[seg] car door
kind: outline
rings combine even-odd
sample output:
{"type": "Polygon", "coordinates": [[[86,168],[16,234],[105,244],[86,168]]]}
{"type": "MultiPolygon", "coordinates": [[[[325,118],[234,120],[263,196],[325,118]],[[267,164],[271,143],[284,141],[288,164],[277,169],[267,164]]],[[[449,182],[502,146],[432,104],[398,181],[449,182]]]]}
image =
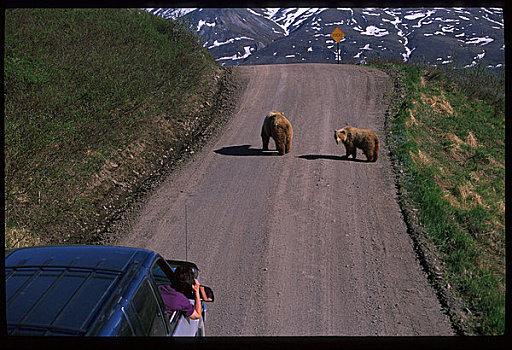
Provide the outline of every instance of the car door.
{"type": "Polygon", "coordinates": [[[170,334],[167,314],[160,301],[160,297],[158,292],[156,292],[148,279],[144,278],[132,300],[132,305],[138,320],[142,334],[142,336],[166,336],[170,334]]]}

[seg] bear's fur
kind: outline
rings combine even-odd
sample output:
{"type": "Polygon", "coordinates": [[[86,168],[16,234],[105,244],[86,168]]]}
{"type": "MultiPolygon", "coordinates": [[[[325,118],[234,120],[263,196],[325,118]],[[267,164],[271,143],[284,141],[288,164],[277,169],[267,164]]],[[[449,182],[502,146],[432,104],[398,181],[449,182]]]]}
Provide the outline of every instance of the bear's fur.
{"type": "Polygon", "coordinates": [[[293,133],[293,129],[291,124],[287,118],[286,118],[282,112],[272,111],[265,117],[261,132],[261,136],[263,145],[263,150],[267,152],[270,138],[271,136],[274,141],[279,155],[283,155],[290,152],[293,133]]]}
{"type": "Polygon", "coordinates": [[[372,162],[376,162],[378,158],[380,144],[377,135],[371,130],[348,126],[334,131],[334,137],[337,144],[343,143],[345,146],[347,159],[351,154],[355,160],[356,157],[356,148],[362,149],[367,158],[367,161],[372,162]]]}

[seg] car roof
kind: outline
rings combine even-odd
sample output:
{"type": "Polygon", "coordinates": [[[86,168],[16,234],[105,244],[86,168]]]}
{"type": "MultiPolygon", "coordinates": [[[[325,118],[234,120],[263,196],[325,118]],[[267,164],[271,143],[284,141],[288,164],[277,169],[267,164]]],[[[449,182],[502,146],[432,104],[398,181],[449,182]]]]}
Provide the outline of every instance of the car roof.
{"type": "Polygon", "coordinates": [[[127,277],[141,266],[144,271],[158,254],[152,251],[133,248],[94,246],[54,246],[52,247],[37,247],[16,249],[6,253],[5,266],[6,288],[6,312],[9,334],[57,335],[61,334],[72,335],[84,335],[94,323],[101,311],[119,288],[124,284],[127,277]]]}

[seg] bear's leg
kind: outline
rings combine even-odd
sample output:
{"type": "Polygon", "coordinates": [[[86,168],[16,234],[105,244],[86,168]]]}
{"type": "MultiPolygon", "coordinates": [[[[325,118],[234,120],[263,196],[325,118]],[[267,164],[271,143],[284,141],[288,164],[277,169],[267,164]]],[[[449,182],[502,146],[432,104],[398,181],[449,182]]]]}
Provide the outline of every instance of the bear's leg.
{"type": "Polygon", "coordinates": [[[285,149],[285,153],[289,153],[291,149],[291,146],[292,140],[290,136],[289,135],[286,139],[285,149]]]}
{"type": "Polygon", "coordinates": [[[348,158],[351,154],[354,160],[356,157],[356,147],[353,145],[348,145],[347,147],[346,145],[347,151],[346,157],[348,158]]]}
{"type": "Polygon", "coordinates": [[[376,160],[375,152],[374,150],[370,150],[368,153],[368,157],[367,155],[368,161],[373,162],[377,161],[376,160]]]}
{"type": "Polygon", "coordinates": [[[373,151],[373,160],[375,163],[378,159],[379,155],[379,150],[380,146],[378,138],[376,138],[375,141],[373,151]]]}
{"type": "Polygon", "coordinates": [[[373,157],[372,150],[370,149],[363,149],[363,153],[364,153],[366,157],[368,162],[372,161],[373,157]]]}
{"type": "Polygon", "coordinates": [[[345,157],[348,158],[351,153],[351,149],[349,145],[345,144],[346,152],[346,153],[345,157]]]}
{"type": "Polygon", "coordinates": [[[263,147],[263,151],[268,151],[268,148],[270,137],[262,133],[261,135],[262,139],[263,147]]]}
{"type": "Polygon", "coordinates": [[[284,140],[275,140],[276,145],[276,149],[277,149],[279,155],[284,155],[285,153],[286,148],[286,144],[284,140]]]}
{"type": "Polygon", "coordinates": [[[367,144],[364,150],[368,162],[376,162],[377,160],[377,153],[378,151],[374,145],[373,141],[367,144]]]}

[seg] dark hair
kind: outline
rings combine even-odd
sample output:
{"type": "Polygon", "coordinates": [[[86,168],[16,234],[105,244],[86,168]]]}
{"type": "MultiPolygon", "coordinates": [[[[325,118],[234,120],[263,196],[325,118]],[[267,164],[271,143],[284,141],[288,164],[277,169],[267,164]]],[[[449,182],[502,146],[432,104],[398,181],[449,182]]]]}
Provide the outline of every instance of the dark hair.
{"type": "Polygon", "coordinates": [[[173,280],[173,288],[177,291],[183,293],[187,298],[191,299],[193,298],[192,289],[192,285],[194,282],[194,275],[193,270],[189,267],[178,266],[174,271],[173,280]]]}

